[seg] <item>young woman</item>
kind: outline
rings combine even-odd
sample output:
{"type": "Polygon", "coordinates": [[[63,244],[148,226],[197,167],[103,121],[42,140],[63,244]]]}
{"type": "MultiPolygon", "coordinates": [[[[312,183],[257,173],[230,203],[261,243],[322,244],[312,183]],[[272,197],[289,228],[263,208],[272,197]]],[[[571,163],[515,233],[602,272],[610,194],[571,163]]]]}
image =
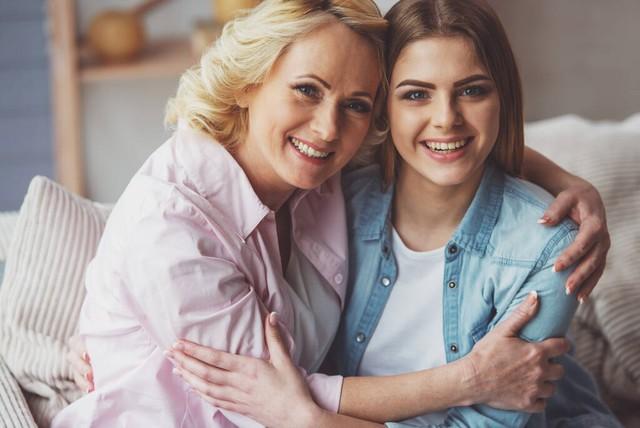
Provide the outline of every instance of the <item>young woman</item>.
{"type": "MultiPolygon", "coordinates": [[[[382,75],[380,45],[384,22],[369,1],[269,1],[228,26],[215,48],[203,58],[200,68],[184,76],[169,115],[180,120],[175,136],[154,154],[136,175],[115,208],[96,257],[88,272],[87,293],[80,326],[95,368],[95,391],[71,406],[56,419],[57,426],[111,425],[123,423],[165,426],[253,425],[252,421],[220,405],[208,406],[174,375],[163,350],[180,337],[235,353],[258,357],[267,356],[261,323],[265,314],[277,310],[294,363],[314,372],[325,357],[336,331],[346,288],[346,224],[338,172],[366,139],[381,134],[374,115],[382,75]]],[[[305,378],[316,401],[326,409],[351,414],[378,412],[383,420],[439,409],[461,403],[488,403],[503,408],[532,409],[539,405],[529,401],[549,395],[543,382],[560,378],[562,368],[545,360],[566,352],[564,339],[551,339],[535,345],[512,337],[527,316],[515,317],[488,335],[469,357],[444,367],[395,378],[343,378],[314,375],[305,378]],[[451,380],[463,378],[469,387],[462,390],[451,380]],[[384,408],[365,397],[385,400],[384,408]],[[532,367],[536,370],[532,377],[520,376],[532,367]],[[532,363],[526,356],[534,355],[540,360],[532,363]]],[[[357,420],[330,414],[331,423],[356,424],[357,420]]],[[[306,418],[306,406],[289,414],[306,418]]]]}
{"type": "MultiPolygon", "coordinates": [[[[538,314],[520,332],[520,337],[532,343],[564,335],[578,303],[575,296],[565,294],[562,285],[569,273],[554,273],[554,260],[576,239],[576,226],[568,220],[543,231],[533,225],[551,200],[543,190],[517,178],[521,174],[524,145],[520,81],[512,52],[500,22],[489,6],[480,0],[402,0],[386,15],[390,23],[387,58],[390,81],[387,108],[392,142],[382,147],[381,163],[352,172],[343,179],[349,220],[350,266],[347,305],[328,365],[344,376],[390,376],[452,364],[483,347],[482,338],[524,302],[540,302],[538,314]]],[[[304,383],[294,369],[278,335],[272,313],[266,325],[272,360],[267,362],[219,352],[183,340],[170,353],[179,374],[213,405],[243,413],[268,426],[340,426],[339,422],[314,405],[304,383]]],[[[536,414],[502,410],[489,406],[493,403],[461,402],[388,426],[556,426],[620,426],[599,399],[591,378],[568,356],[559,357],[567,375],[556,386],[548,381],[540,398],[551,398],[546,413],[540,401],[536,414]]],[[[382,421],[389,412],[388,391],[376,390],[365,403],[350,404],[350,412],[368,420],[382,421]]],[[[412,403],[396,407],[397,419],[407,417],[412,403]]],[[[449,380],[464,388],[464,378],[449,380]]],[[[346,378],[343,393],[350,394],[346,378]]]]}

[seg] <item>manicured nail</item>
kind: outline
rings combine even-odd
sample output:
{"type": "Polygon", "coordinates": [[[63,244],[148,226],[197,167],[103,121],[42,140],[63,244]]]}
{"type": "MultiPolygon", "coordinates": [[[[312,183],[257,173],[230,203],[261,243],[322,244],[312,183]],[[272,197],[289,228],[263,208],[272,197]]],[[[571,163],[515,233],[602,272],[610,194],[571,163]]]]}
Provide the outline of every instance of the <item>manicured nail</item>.
{"type": "Polygon", "coordinates": [[[539,224],[544,224],[548,223],[549,219],[545,216],[544,216],[537,220],[538,225],[539,224]]]}
{"type": "Polygon", "coordinates": [[[183,350],[184,348],[184,344],[180,342],[177,342],[172,345],[173,350],[174,349],[179,350],[183,350]]]}
{"type": "Polygon", "coordinates": [[[528,302],[529,305],[533,305],[537,300],[538,299],[538,295],[537,291],[533,290],[534,291],[530,291],[527,298],[528,302]]]}
{"type": "Polygon", "coordinates": [[[181,371],[177,368],[175,366],[172,370],[172,373],[175,375],[182,377],[181,371]]]}
{"type": "Polygon", "coordinates": [[[569,287],[567,287],[569,286],[565,287],[565,293],[566,295],[570,295],[571,293],[571,291],[569,287]]]}
{"type": "Polygon", "coordinates": [[[583,305],[586,301],[586,297],[582,296],[581,295],[578,299],[580,305],[583,305]]]}
{"type": "Polygon", "coordinates": [[[269,321],[270,325],[275,326],[277,326],[278,320],[278,316],[276,312],[271,312],[269,316],[269,321]]]}

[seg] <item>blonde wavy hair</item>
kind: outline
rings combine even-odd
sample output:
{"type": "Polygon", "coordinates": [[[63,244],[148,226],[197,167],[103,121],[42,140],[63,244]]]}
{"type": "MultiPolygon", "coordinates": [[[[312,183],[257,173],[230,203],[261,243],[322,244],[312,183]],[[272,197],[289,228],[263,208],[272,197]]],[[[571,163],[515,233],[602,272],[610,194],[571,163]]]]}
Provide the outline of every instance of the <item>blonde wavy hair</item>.
{"type": "Polygon", "coordinates": [[[238,105],[238,97],[249,89],[261,84],[276,61],[295,40],[327,24],[337,20],[369,40],[377,50],[381,83],[375,101],[373,118],[369,134],[358,156],[362,161],[369,159],[374,145],[383,141],[387,130],[386,122],[383,118],[384,101],[386,97],[387,85],[384,63],[384,46],[387,24],[373,0],[264,0],[261,4],[226,24],[216,42],[202,57],[199,64],[189,69],[181,76],[176,96],[168,101],[165,119],[166,126],[174,126],[179,120],[184,121],[192,128],[206,132],[229,150],[243,140],[248,128],[248,111],[238,105]]]}

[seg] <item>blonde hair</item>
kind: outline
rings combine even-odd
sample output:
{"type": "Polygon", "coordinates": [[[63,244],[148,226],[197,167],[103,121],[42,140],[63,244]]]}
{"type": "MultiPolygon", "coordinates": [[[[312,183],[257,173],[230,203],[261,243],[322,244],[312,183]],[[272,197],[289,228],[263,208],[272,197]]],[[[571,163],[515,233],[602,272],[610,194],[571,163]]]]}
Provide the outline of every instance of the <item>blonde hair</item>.
{"type": "Polygon", "coordinates": [[[184,120],[190,127],[207,132],[225,147],[230,148],[242,141],[248,129],[248,111],[238,105],[238,97],[251,88],[262,83],[276,61],[295,40],[325,25],[337,20],[368,39],[377,50],[381,82],[374,108],[374,117],[368,137],[368,141],[381,142],[386,132],[386,124],[381,120],[386,92],[386,77],[384,63],[384,40],[387,25],[374,2],[369,0],[265,0],[258,6],[226,24],[219,39],[202,57],[199,64],[186,71],[181,77],[177,94],[168,104],[165,119],[167,126],[175,125],[178,120],[184,120]]]}

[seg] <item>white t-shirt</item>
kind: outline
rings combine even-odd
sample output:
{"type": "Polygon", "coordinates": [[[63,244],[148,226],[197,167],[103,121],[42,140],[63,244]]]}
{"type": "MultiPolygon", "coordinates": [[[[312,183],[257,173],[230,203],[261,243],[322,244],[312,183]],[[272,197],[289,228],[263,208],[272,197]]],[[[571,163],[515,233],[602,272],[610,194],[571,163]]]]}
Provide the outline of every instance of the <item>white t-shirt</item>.
{"type": "MultiPolygon", "coordinates": [[[[393,228],[392,245],[398,268],[398,276],[375,331],[365,351],[357,375],[368,376],[393,375],[436,367],[446,364],[443,329],[443,298],[444,248],[423,252],[416,252],[406,247],[397,233],[393,228]]],[[[436,412],[402,422],[413,425],[435,424],[444,422],[447,412],[436,412]]]]}

